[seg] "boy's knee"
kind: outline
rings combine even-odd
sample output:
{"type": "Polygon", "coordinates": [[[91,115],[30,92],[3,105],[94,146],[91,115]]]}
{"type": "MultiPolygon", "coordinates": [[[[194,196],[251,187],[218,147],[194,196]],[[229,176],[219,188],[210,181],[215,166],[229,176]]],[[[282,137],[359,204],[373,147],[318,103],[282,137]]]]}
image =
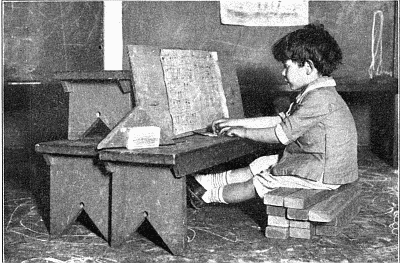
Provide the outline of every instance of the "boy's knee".
{"type": "Polygon", "coordinates": [[[223,196],[224,200],[228,203],[236,203],[248,200],[253,198],[256,197],[256,192],[253,184],[253,180],[251,179],[249,180],[241,183],[237,183],[224,186],[223,196]]]}

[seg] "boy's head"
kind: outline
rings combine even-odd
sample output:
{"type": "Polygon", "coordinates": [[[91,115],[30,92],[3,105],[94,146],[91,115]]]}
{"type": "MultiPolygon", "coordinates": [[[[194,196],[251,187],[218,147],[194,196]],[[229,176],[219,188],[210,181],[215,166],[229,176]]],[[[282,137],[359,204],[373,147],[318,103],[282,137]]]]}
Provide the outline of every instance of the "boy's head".
{"type": "Polygon", "coordinates": [[[309,24],[304,27],[286,35],[275,43],[271,49],[275,59],[283,63],[284,63],[288,60],[295,62],[300,66],[304,66],[305,62],[312,62],[313,66],[317,69],[320,75],[324,76],[328,76],[341,64],[342,58],[342,52],[335,39],[325,30],[323,24],[309,24]]]}

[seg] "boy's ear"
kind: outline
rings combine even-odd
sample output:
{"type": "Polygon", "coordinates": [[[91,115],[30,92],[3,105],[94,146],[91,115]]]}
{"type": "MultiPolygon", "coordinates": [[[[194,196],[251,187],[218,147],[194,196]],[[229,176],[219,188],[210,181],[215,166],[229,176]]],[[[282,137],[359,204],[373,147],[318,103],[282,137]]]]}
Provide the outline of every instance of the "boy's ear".
{"type": "Polygon", "coordinates": [[[305,61],[304,65],[306,68],[306,72],[308,75],[312,73],[312,72],[315,68],[313,62],[310,60],[306,60],[308,61],[305,61]]]}

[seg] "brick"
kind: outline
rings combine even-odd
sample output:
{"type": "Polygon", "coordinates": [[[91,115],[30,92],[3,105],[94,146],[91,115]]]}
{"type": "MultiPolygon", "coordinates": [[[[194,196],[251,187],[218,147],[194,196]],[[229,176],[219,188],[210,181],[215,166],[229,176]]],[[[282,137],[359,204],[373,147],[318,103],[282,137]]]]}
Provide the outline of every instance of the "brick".
{"type": "Polygon", "coordinates": [[[265,236],[269,238],[282,239],[287,239],[289,236],[289,228],[273,226],[267,226],[265,230],[265,236]]]}
{"type": "MultiPolygon", "coordinates": [[[[282,217],[286,217],[286,210],[288,210],[284,207],[275,206],[267,205],[266,207],[266,211],[267,215],[278,216],[282,217]]],[[[307,215],[308,217],[308,212],[307,215]]]]}
{"type": "Polygon", "coordinates": [[[268,216],[267,223],[268,221],[267,225],[270,226],[288,227],[289,227],[289,219],[288,221],[285,217],[273,216],[268,216]]]}
{"type": "Polygon", "coordinates": [[[268,205],[279,206],[283,206],[284,202],[284,198],[288,195],[298,191],[301,189],[289,188],[277,188],[268,193],[264,196],[264,204],[268,205]]]}
{"type": "Polygon", "coordinates": [[[301,209],[287,208],[286,217],[289,219],[297,220],[301,220],[305,221],[308,220],[309,216],[309,209],[301,209]]]}
{"type": "Polygon", "coordinates": [[[307,229],[311,229],[312,225],[311,227],[311,222],[309,221],[303,221],[289,220],[289,227],[292,228],[298,228],[307,229]]]}
{"type": "Polygon", "coordinates": [[[325,190],[307,189],[303,189],[301,190],[296,192],[289,195],[284,198],[284,206],[288,208],[303,209],[304,209],[322,201],[333,194],[334,192],[330,190],[325,190]]]}

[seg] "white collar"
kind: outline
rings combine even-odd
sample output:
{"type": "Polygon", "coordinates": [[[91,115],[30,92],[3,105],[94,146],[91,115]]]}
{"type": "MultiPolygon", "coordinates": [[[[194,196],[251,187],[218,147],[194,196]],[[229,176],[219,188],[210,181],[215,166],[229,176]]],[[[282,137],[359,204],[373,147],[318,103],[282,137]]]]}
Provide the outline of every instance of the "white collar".
{"type": "Polygon", "coordinates": [[[317,79],[310,83],[304,90],[304,91],[299,94],[296,98],[296,102],[298,103],[304,98],[307,93],[318,88],[325,87],[329,87],[336,86],[336,82],[335,81],[332,77],[328,77],[324,76],[317,79]]]}

